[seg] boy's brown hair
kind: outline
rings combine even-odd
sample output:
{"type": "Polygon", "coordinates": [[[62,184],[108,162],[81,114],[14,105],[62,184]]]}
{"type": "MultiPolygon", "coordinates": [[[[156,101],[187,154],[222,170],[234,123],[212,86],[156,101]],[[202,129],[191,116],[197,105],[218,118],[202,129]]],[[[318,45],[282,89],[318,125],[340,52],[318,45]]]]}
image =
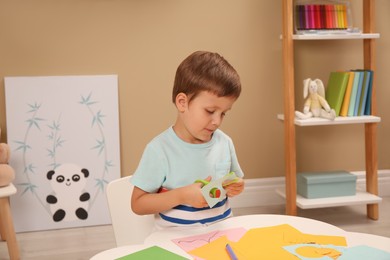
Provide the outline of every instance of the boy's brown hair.
{"type": "Polygon", "coordinates": [[[240,77],[234,68],[221,56],[217,53],[202,51],[198,51],[193,53],[182,62],[177,69],[174,84],[172,95],[172,100],[174,104],[176,97],[179,93],[185,93],[189,98],[189,102],[193,99],[202,91],[207,91],[217,95],[219,97],[226,97],[224,96],[238,98],[241,92],[241,88],[240,77]]]}

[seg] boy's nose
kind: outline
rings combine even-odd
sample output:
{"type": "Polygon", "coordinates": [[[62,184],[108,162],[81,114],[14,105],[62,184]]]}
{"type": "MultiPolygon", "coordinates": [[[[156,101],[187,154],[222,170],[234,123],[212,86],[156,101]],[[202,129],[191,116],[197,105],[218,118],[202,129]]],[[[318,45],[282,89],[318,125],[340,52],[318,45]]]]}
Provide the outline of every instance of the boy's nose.
{"type": "Polygon", "coordinates": [[[217,116],[215,116],[214,118],[213,116],[212,123],[214,125],[219,126],[221,123],[222,122],[222,118],[217,116]]]}

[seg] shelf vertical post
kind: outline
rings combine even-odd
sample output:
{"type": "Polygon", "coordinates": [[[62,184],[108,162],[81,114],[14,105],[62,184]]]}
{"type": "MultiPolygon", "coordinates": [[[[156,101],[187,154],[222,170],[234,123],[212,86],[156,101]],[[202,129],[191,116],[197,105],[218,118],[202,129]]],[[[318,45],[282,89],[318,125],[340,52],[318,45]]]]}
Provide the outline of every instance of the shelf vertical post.
{"type": "Polygon", "coordinates": [[[291,215],[297,215],[296,196],[296,142],[295,137],[294,112],[295,108],[294,99],[294,67],[293,38],[292,40],[293,32],[293,0],[282,0],[283,11],[282,15],[283,17],[282,26],[283,28],[282,33],[283,55],[283,71],[284,79],[283,77],[284,99],[284,131],[285,153],[285,170],[286,208],[286,214],[291,215]]]}
{"type": "MultiPolygon", "coordinates": [[[[367,192],[378,195],[378,184],[377,177],[378,179],[377,154],[377,123],[365,123],[365,143],[366,185],[367,192]]],[[[364,59],[364,68],[374,70],[373,77],[371,111],[372,115],[376,115],[377,111],[376,104],[376,87],[375,58],[375,39],[363,39],[364,59]]],[[[375,0],[363,0],[363,33],[372,33],[375,29],[375,25],[374,21],[375,17],[375,0]]],[[[378,204],[367,204],[367,216],[372,219],[377,220],[379,217],[379,211],[378,204]]]]}

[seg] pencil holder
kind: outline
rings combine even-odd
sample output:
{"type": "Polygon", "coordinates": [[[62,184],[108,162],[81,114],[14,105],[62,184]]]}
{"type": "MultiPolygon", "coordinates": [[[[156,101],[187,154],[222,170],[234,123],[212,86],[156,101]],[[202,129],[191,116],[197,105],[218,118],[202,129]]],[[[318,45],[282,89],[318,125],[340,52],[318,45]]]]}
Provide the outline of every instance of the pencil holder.
{"type": "Polygon", "coordinates": [[[296,0],[294,3],[294,27],[296,34],[319,33],[330,33],[353,32],[352,21],[351,5],[350,1],[344,0],[319,0],[315,1],[303,0],[296,0]]]}

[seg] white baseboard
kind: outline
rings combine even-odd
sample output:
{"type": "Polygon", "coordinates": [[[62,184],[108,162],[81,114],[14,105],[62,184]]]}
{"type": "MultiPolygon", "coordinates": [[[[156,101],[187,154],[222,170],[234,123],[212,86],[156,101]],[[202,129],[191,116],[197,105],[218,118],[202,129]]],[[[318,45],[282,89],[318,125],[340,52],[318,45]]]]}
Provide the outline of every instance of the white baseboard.
{"type": "MultiPolygon", "coordinates": [[[[285,200],[278,194],[276,192],[277,189],[285,189],[285,177],[274,177],[271,178],[245,179],[245,190],[238,196],[231,199],[230,202],[232,208],[253,207],[275,205],[280,205],[285,204],[285,200]]],[[[390,169],[386,170],[378,170],[378,176],[379,196],[381,197],[390,196],[390,169]]],[[[357,189],[365,190],[366,181],[365,180],[365,171],[357,171],[351,173],[357,175],[357,189]]]]}

